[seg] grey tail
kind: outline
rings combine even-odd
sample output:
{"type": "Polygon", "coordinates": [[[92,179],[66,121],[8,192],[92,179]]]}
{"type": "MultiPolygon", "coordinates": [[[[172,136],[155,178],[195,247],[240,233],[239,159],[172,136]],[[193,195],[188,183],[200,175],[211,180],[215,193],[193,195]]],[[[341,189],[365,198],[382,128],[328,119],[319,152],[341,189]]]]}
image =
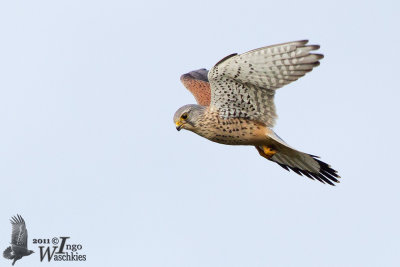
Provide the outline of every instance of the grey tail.
{"type": "Polygon", "coordinates": [[[316,156],[299,151],[291,147],[287,144],[278,136],[273,132],[268,135],[274,142],[271,144],[256,147],[260,155],[278,164],[287,171],[291,170],[301,176],[305,176],[311,179],[315,179],[323,183],[326,183],[333,186],[335,183],[339,183],[340,176],[338,175],[336,170],[332,169],[331,166],[319,160],[317,156],[316,156]],[[265,147],[267,152],[263,151],[265,147]],[[272,148],[272,153],[268,152],[268,149],[270,152],[272,148]]]}
{"type": "Polygon", "coordinates": [[[6,248],[3,253],[3,257],[7,259],[13,259],[14,257],[14,255],[12,255],[12,251],[11,246],[10,246],[6,248]]]}

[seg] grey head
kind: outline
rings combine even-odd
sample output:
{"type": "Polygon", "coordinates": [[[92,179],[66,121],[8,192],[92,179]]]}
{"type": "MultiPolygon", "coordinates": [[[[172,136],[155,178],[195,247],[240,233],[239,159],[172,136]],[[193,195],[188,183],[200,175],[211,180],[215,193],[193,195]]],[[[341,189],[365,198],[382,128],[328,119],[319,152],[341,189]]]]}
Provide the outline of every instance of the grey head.
{"type": "Polygon", "coordinates": [[[191,131],[195,131],[199,120],[203,115],[207,107],[194,104],[189,104],[184,106],[183,106],[176,111],[174,115],[174,119],[173,119],[177,130],[179,131],[182,129],[190,130],[191,131]]]}

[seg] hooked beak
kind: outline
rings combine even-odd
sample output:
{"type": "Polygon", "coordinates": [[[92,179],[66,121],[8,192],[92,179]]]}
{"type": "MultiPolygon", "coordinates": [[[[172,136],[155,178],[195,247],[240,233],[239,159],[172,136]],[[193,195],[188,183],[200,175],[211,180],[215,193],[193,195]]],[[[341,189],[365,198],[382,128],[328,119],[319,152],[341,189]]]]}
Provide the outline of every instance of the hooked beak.
{"type": "Polygon", "coordinates": [[[177,121],[176,123],[176,127],[177,131],[180,131],[182,129],[183,125],[184,124],[180,121],[177,121]]]}

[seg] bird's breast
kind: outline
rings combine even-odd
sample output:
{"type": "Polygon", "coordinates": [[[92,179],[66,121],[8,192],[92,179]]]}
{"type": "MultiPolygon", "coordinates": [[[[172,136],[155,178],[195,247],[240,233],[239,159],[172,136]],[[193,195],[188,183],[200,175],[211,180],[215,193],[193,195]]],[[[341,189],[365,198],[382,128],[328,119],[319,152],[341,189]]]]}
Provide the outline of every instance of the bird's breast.
{"type": "Polygon", "coordinates": [[[227,119],[219,117],[217,113],[208,113],[200,120],[196,126],[196,133],[214,142],[230,145],[259,145],[265,142],[267,138],[268,128],[261,123],[242,118],[229,118],[227,119]]]}

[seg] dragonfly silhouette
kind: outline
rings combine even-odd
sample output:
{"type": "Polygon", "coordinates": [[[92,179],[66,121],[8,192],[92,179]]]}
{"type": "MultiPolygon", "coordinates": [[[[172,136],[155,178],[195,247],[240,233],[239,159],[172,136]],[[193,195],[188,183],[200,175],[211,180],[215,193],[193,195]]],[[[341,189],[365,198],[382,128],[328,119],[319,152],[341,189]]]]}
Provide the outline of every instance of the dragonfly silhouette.
{"type": "Polygon", "coordinates": [[[13,217],[10,221],[12,225],[11,245],[4,250],[3,254],[4,258],[12,260],[13,259],[12,265],[14,265],[16,261],[20,259],[24,256],[27,256],[35,252],[27,249],[27,244],[28,234],[25,223],[24,219],[19,215],[13,217]]]}

